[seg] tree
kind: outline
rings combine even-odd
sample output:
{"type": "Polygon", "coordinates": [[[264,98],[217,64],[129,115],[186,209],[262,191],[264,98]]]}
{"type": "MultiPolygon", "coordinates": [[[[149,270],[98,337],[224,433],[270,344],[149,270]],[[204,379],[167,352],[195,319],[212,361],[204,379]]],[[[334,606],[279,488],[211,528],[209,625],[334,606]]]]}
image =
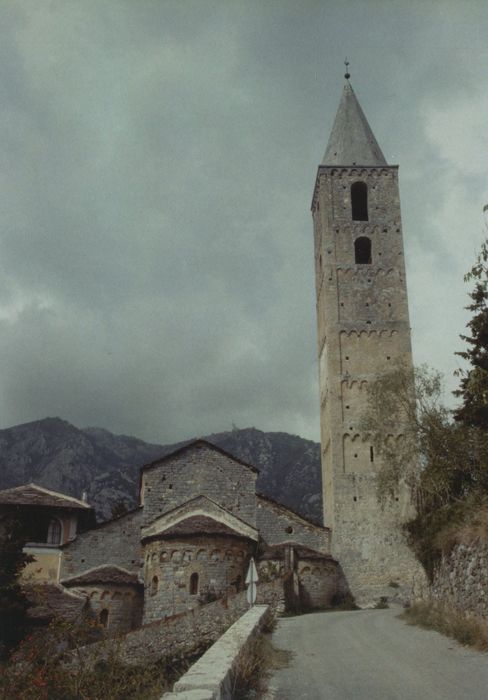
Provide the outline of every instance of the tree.
{"type": "Polygon", "coordinates": [[[0,617],[1,621],[0,630],[0,658],[5,658],[24,636],[27,622],[27,611],[29,603],[19,581],[20,575],[25,565],[34,559],[31,555],[25,554],[23,550],[27,537],[24,523],[14,517],[7,517],[0,522],[0,560],[2,564],[0,568],[0,617]]]}
{"type": "Polygon", "coordinates": [[[375,382],[369,390],[369,411],[364,426],[382,463],[377,476],[378,497],[380,501],[395,495],[402,483],[407,484],[420,513],[452,503],[463,498],[479,485],[488,488],[488,480],[475,457],[476,437],[468,427],[454,422],[450,411],[441,403],[442,385],[440,373],[424,366],[415,369],[413,375],[403,367],[398,367],[375,382]]]}
{"type": "Polygon", "coordinates": [[[455,412],[455,418],[466,425],[486,430],[488,426],[488,241],[484,241],[474,265],[464,278],[466,282],[474,282],[474,287],[469,295],[472,301],[466,308],[474,314],[467,326],[471,335],[460,335],[468,346],[466,350],[455,354],[466,360],[471,366],[468,370],[459,370],[457,374],[461,377],[460,389],[453,393],[462,398],[462,406],[455,412]]]}

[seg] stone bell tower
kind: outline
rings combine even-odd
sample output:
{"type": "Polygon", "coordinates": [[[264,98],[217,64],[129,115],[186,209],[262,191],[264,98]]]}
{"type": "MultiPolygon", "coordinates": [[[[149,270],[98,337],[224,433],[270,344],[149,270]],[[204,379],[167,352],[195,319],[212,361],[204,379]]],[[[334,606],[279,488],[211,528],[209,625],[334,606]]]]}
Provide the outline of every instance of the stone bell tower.
{"type": "Polygon", "coordinates": [[[332,552],[340,561],[352,592],[360,604],[370,602],[384,595],[392,598],[400,591],[410,592],[413,572],[418,573],[419,566],[404,541],[400,523],[411,513],[408,494],[402,493],[381,507],[376,496],[376,481],[379,459],[361,427],[367,410],[367,389],[372,382],[401,363],[408,368],[412,367],[411,348],[398,183],[398,166],[388,165],[360,106],[346,74],[346,83],[323,160],[318,169],[312,205],[314,227],[321,427],[321,452],[325,525],[332,529],[332,552]]]}

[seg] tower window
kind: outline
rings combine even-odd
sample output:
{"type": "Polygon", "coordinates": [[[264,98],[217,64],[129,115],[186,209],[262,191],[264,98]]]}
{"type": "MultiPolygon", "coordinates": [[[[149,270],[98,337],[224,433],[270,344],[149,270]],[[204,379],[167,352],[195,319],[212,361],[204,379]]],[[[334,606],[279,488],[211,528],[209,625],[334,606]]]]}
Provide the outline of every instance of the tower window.
{"type": "Polygon", "coordinates": [[[365,236],[361,236],[354,241],[355,259],[355,264],[372,264],[372,248],[371,239],[365,236]]]}
{"type": "Polygon", "coordinates": [[[374,450],[373,446],[370,446],[370,462],[374,462],[374,450]]]}
{"type": "Polygon", "coordinates": [[[351,197],[352,219],[356,221],[368,221],[368,204],[367,200],[368,198],[367,185],[363,182],[356,182],[351,185],[351,197]]]}
{"type": "Polygon", "coordinates": [[[190,595],[197,595],[198,593],[198,588],[199,576],[197,572],[191,574],[190,581],[190,595]]]}

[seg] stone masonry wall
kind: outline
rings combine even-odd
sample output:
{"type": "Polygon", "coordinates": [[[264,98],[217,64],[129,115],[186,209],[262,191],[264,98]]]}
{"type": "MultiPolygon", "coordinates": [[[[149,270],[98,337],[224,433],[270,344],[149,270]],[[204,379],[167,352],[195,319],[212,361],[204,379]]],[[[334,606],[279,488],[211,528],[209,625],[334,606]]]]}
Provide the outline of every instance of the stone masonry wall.
{"type": "MultiPolygon", "coordinates": [[[[113,642],[109,640],[86,647],[86,654],[95,661],[108,657],[114,650],[121,662],[133,665],[153,663],[164,657],[182,655],[192,652],[198,647],[208,646],[219,638],[225,630],[249,608],[246,598],[246,593],[243,591],[225,599],[196,608],[188,612],[148,624],[121,637],[113,642]]],[[[283,588],[282,580],[260,585],[257,603],[268,603],[274,611],[282,603],[283,597],[279,590],[283,588]]]]}
{"type": "Polygon", "coordinates": [[[109,636],[116,634],[125,633],[140,626],[142,618],[142,593],[136,590],[134,586],[112,585],[90,585],[80,587],[70,588],[74,593],[86,596],[89,601],[90,609],[99,621],[103,621],[101,614],[106,609],[106,631],[109,636]]]}
{"type": "Polygon", "coordinates": [[[196,445],[143,470],[142,483],[142,495],[144,506],[143,526],[146,526],[163,514],[185,503],[196,496],[205,495],[253,527],[256,527],[256,505],[255,492],[256,472],[217,450],[198,443],[196,445]]]}
{"type": "Polygon", "coordinates": [[[145,566],[144,571],[145,589],[144,624],[200,606],[198,598],[210,590],[220,597],[229,592],[237,592],[243,589],[245,576],[251,552],[248,541],[224,536],[209,536],[202,535],[184,539],[158,540],[150,541],[145,548],[145,566]],[[194,588],[192,592],[192,576],[194,588]]]}
{"type": "Polygon", "coordinates": [[[279,544],[283,542],[296,541],[305,546],[324,553],[330,553],[330,530],[309,522],[295,513],[265,497],[257,496],[257,526],[264,541],[269,545],[279,544]]]}
{"type": "Polygon", "coordinates": [[[339,567],[335,561],[313,560],[300,560],[298,568],[299,584],[299,596],[301,605],[305,608],[329,608],[333,603],[334,596],[339,592],[339,580],[342,574],[339,567]]]}
{"type": "Polygon", "coordinates": [[[488,618],[488,542],[482,541],[470,545],[460,544],[456,545],[449,554],[444,555],[440,564],[435,572],[433,584],[430,588],[430,597],[437,600],[453,605],[467,612],[473,613],[488,618]]]}
{"type": "Polygon", "coordinates": [[[138,509],[121,517],[98,526],[81,534],[74,540],[62,547],[61,579],[82,573],[84,571],[109,563],[114,566],[119,566],[133,572],[137,573],[142,565],[142,552],[140,540],[140,529],[142,517],[142,510],[138,509]]]}

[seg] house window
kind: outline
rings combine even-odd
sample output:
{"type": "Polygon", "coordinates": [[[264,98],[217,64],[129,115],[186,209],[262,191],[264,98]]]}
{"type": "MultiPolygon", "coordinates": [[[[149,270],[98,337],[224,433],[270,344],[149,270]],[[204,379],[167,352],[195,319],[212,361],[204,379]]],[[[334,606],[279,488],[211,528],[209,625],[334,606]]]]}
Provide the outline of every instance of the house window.
{"type": "Polygon", "coordinates": [[[108,609],[105,608],[100,611],[99,618],[99,622],[105,629],[108,625],[109,612],[108,609]]]}
{"type": "Polygon", "coordinates": [[[352,219],[356,221],[368,221],[368,192],[366,183],[362,182],[356,182],[351,185],[351,197],[352,219]]]}
{"type": "Polygon", "coordinates": [[[354,241],[355,260],[355,264],[372,264],[372,248],[371,239],[365,236],[361,236],[354,241]]]}
{"type": "Polygon", "coordinates": [[[198,573],[192,573],[191,577],[190,578],[190,595],[197,595],[198,593],[198,586],[199,578],[198,573]]]}
{"type": "Polygon", "coordinates": [[[159,580],[157,576],[153,576],[150,587],[150,595],[153,596],[158,592],[159,584],[159,580]]]}
{"type": "Polygon", "coordinates": [[[62,527],[60,522],[57,518],[52,518],[49,523],[48,527],[47,536],[47,544],[59,545],[61,543],[61,539],[62,527]]]}

